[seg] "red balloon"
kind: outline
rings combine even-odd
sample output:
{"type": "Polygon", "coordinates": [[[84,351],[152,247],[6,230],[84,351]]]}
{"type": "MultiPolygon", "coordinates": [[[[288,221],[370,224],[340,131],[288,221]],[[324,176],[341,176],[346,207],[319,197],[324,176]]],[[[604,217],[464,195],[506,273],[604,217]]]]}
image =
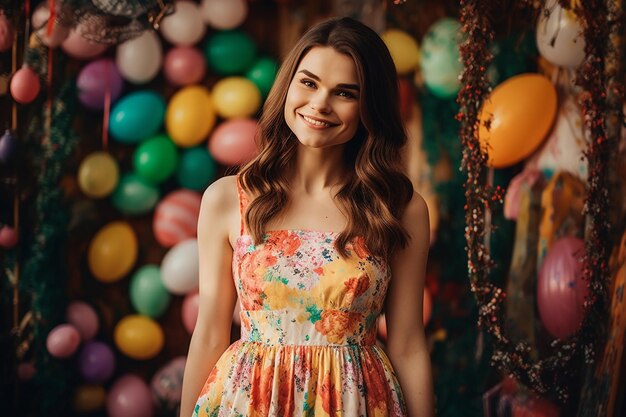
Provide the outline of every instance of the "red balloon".
{"type": "Polygon", "coordinates": [[[588,283],[583,280],[582,273],[582,257],[584,253],[584,242],[580,239],[573,237],[565,237],[554,242],[548,251],[539,271],[537,287],[538,307],[541,320],[547,331],[555,338],[565,338],[575,333],[581,325],[584,313],[584,300],[588,293],[588,283]]]}
{"type": "Polygon", "coordinates": [[[37,96],[40,90],[40,83],[38,74],[30,68],[24,65],[20,70],[16,71],[11,80],[10,87],[11,94],[14,100],[20,103],[24,104],[32,102],[37,96]]]}
{"type": "Polygon", "coordinates": [[[18,234],[16,229],[6,225],[0,227],[0,246],[7,249],[11,249],[17,244],[18,240],[18,234]]]}
{"type": "Polygon", "coordinates": [[[164,73],[168,81],[173,84],[179,86],[183,86],[196,83],[203,79],[206,71],[206,63],[202,54],[198,49],[190,46],[179,46],[169,50],[164,59],[164,73]]]}
{"type": "Polygon", "coordinates": [[[190,293],[186,295],[182,305],[182,309],[181,313],[183,324],[188,333],[192,334],[197,320],[198,315],[199,301],[199,293],[196,291],[190,293]]]}
{"type": "Polygon", "coordinates": [[[236,119],[237,118],[223,121],[213,132],[209,140],[208,148],[210,153],[215,160],[225,165],[238,165],[243,164],[255,157],[258,151],[255,139],[257,127],[256,120],[244,118],[236,119]]]}
{"type": "Polygon", "coordinates": [[[411,81],[405,78],[399,78],[399,103],[400,111],[402,119],[406,120],[410,117],[412,110],[413,105],[415,101],[415,90],[411,81]]]}

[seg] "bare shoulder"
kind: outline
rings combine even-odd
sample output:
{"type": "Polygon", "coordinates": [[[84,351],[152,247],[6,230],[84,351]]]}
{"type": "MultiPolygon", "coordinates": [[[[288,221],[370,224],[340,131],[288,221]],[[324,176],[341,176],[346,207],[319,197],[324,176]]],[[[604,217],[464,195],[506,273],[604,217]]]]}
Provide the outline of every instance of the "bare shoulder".
{"type": "Polygon", "coordinates": [[[221,231],[229,235],[232,225],[238,223],[239,205],[239,200],[236,181],[236,176],[226,176],[218,179],[211,184],[203,193],[199,221],[199,228],[201,224],[210,225],[213,231],[221,231]]]}
{"type": "Polygon", "coordinates": [[[419,239],[420,241],[425,238],[429,240],[429,218],[428,207],[423,197],[419,193],[414,192],[411,199],[407,205],[402,217],[402,223],[413,239],[419,239]]]}

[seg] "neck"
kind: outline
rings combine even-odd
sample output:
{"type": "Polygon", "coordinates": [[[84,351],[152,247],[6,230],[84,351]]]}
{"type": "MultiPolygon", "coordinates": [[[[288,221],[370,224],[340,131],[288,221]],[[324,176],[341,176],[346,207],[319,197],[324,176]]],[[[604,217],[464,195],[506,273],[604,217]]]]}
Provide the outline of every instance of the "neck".
{"type": "Polygon", "coordinates": [[[314,194],[318,192],[326,192],[330,189],[340,186],[345,182],[347,171],[343,157],[344,146],[328,149],[317,149],[307,148],[299,146],[290,176],[290,182],[293,188],[304,192],[308,194],[314,194]]]}

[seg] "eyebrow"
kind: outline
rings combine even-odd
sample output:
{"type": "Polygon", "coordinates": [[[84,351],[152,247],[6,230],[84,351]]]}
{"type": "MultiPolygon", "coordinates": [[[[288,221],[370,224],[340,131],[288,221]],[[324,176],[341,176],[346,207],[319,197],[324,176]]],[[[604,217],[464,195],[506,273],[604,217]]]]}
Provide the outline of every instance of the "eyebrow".
{"type": "MultiPolygon", "coordinates": [[[[356,84],[353,84],[341,83],[337,85],[338,88],[351,89],[351,90],[360,91],[360,87],[356,84]]],[[[317,81],[321,81],[321,79],[316,75],[309,71],[305,69],[304,69],[297,72],[301,72],[317,81]]]]}

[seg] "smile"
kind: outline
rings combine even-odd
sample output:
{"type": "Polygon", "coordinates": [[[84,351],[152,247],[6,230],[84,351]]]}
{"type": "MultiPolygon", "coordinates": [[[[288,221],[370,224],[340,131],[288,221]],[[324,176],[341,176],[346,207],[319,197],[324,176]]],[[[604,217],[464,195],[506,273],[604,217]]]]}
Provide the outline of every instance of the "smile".
{"type": "Polygon", "coordinates": [[[312,118],[301,114],[300,116],[301,116],[306,123],[313,126],[314,127],[323,128],[333,126],[331,123],[315,119],[312,118]]]}

